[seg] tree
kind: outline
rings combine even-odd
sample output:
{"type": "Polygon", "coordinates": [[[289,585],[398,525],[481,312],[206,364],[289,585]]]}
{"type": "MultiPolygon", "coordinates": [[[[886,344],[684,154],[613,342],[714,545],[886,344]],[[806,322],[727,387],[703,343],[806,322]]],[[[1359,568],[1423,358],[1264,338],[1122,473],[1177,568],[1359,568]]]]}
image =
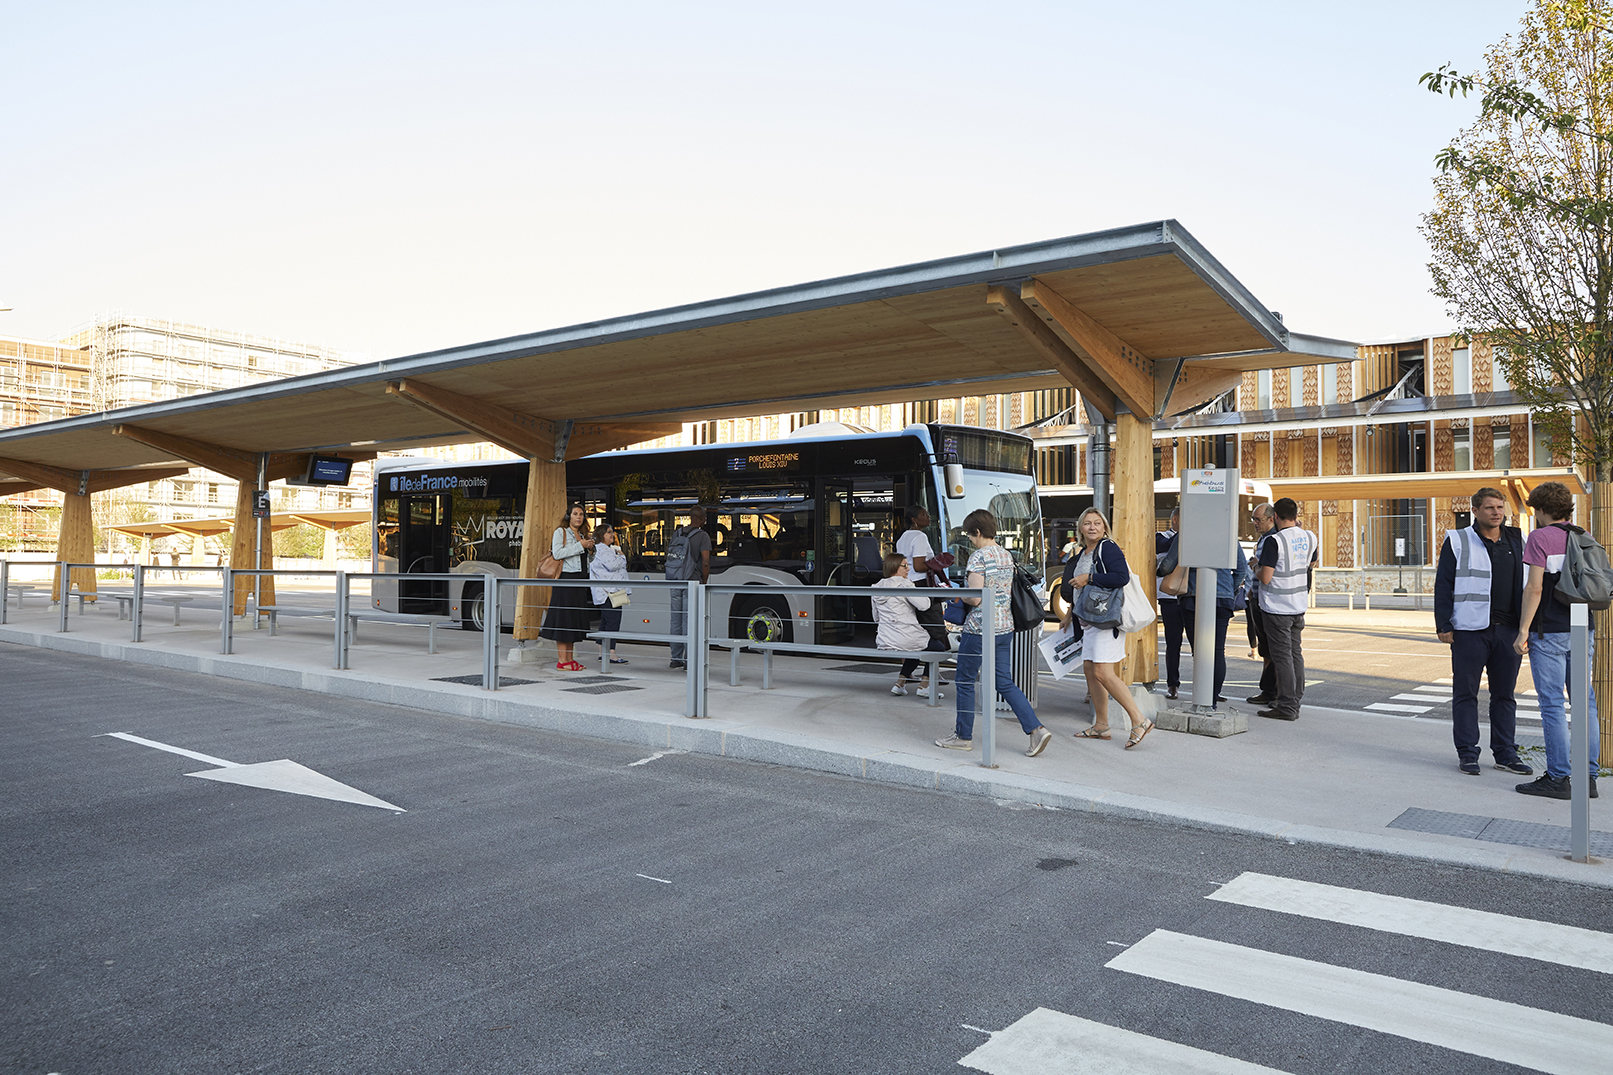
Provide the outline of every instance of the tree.
{"type": "MultiPolygon", "coordinates": [[[[1436,156],[1435,207],[1422,218],[1422,231],[1432,250],[1433,293],[1444,299],[1465,335],[1486,338],[1494,348],[1512,387],[1548,432],[1554,450],[1591,469],[1591,530],[1604,545],[1613,544],[1609,510],[1613,492],[1613,0],[1535,0],[1516,33],[1489,49],[1482,74],[1460,74],[1447,65],[1421,79],[1434,93],[1481,93],[1479,118],[1436,156]]],[[[1613,646],[1602,646],[1594,666],[1595,690],[1605,700],[1613,686],[1613,646]]],[[[1613,713],[1602,705],[1602,764],[1613,763],[1613,713]]],[[[1596,615],[1604,638],[1613,621],[1607,612],[1596,615]]]]}
{"type": "Polygon", "coordinates": [[[1423,217],[1422,232],[1432,248],[1433,292],[1445,300],[1464,334],[1489,339],[1513,387],[1551,437],[1554,449],[1591,468],[1597,483],[1613,481],[1613,33],[1609,32],[1610,0],[1537,0],[1515,37],[1510,35],[1486,53],[1484,75],[1459,75],[1447,66],[1422,78],[1434,92],[1482,92],[1479,118],[1436,157],[1435,208],[1423,217]]]}

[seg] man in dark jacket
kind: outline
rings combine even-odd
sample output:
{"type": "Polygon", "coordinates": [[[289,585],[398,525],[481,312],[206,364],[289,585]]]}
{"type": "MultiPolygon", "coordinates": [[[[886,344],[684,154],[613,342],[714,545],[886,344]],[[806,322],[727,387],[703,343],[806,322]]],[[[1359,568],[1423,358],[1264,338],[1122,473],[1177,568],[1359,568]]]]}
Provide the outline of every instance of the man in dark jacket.
{"type": "Polygon", "coordinates": [[[1526,573],[1522,530],[1504,525],[1507,501],[1500,491],[1486,486],[1472,495],[1472,527],[1447,532],[1437,567],[1434,595],[1437,638],[1451,646],[1453,738],[1462,774],[1479,776],[1478,692],[1481,673],[1488,676],[1490,746],[1496,768],[1519,775],[1532,775],[1533,769],[1519,758],[1515,734],[1516,715],[1515,686],[1522,659],[1512,646],[1518,634],[1526,573]]]}

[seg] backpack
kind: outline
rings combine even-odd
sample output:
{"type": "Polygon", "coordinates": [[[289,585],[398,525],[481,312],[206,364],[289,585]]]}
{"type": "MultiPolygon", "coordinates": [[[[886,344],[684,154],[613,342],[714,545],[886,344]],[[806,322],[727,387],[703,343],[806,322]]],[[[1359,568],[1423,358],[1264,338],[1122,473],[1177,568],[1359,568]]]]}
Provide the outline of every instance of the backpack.
{"type": "Polygon", "coordinates": [[[667,547],[665,562],[665,579],[685,581],[699,576],[699,566],[692,563],[689,549],[691,528],[680,527],[675,529],[667,547]]]}
{"type": "Polygon", "coordinates": [[[1613,569],[1606,549],[1584,530],[1571,524],[1557,524],[1565,531],[1567,538],[1564,564],[1555,589],[1556,600],[1566,605],[1585,604],[1594,610],[1603,610],[1613,605],[1613,569]]]}

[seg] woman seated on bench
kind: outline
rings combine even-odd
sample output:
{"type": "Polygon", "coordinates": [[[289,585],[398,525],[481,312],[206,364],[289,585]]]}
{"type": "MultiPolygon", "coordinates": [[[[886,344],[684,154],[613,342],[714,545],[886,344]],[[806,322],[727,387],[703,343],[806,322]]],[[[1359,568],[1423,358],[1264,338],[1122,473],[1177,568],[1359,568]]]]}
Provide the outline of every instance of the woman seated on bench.
{"type": "MultiPolygon", "coordinates": [[[[944,652],[950,647],[934,638],[917,619],[917,612],[929,609],[931,598],[900,594],[901,588],[912,589],[914,585],[908,578],[907,559],[901,552],[886,553],[883,562],[883,578],[871,588],[898,591],[888,596],[872,596],[873,613],[877,624],[876,648],[911,652],[924,651],[944,652]]],[[[891,693],[900,696],[907,695],[906,685],[922,662],[915,658],[904,660],[891,693]]],[[[917,691],[921,697],[927,697],[936,686],[932,684],[917,691]]]]}

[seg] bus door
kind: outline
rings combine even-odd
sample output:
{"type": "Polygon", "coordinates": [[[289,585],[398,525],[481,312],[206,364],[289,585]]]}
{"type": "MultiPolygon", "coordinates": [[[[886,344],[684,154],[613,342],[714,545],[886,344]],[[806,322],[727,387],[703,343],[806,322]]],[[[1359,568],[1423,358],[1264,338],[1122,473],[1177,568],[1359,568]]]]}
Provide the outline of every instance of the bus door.
{"type": "MultiPolygon", "coordinates": [[[[452,530],[449,497],[445,494],[403,496],[400,513],[398,539],[398,568],[401,573],[445,573],[449,570],[452,530]]],[[[411,582],[399,580],[399,612],[419,614],[447,614],[448,585],[446,581],[423,580],[411,582]]]]}
{"type": "MultiPolygon", "coordinates": [[[[852,587],[855,568],[853,533],[852,489],[849,482],[826,480],[819,482],[817,500],[817,532],[812,585],[852,587]]],[[[816,598],[817,641],[821,644],[844,644],[854,640],[855,626],[851,595],[846,597],[822,596],[816,598]]]]}

